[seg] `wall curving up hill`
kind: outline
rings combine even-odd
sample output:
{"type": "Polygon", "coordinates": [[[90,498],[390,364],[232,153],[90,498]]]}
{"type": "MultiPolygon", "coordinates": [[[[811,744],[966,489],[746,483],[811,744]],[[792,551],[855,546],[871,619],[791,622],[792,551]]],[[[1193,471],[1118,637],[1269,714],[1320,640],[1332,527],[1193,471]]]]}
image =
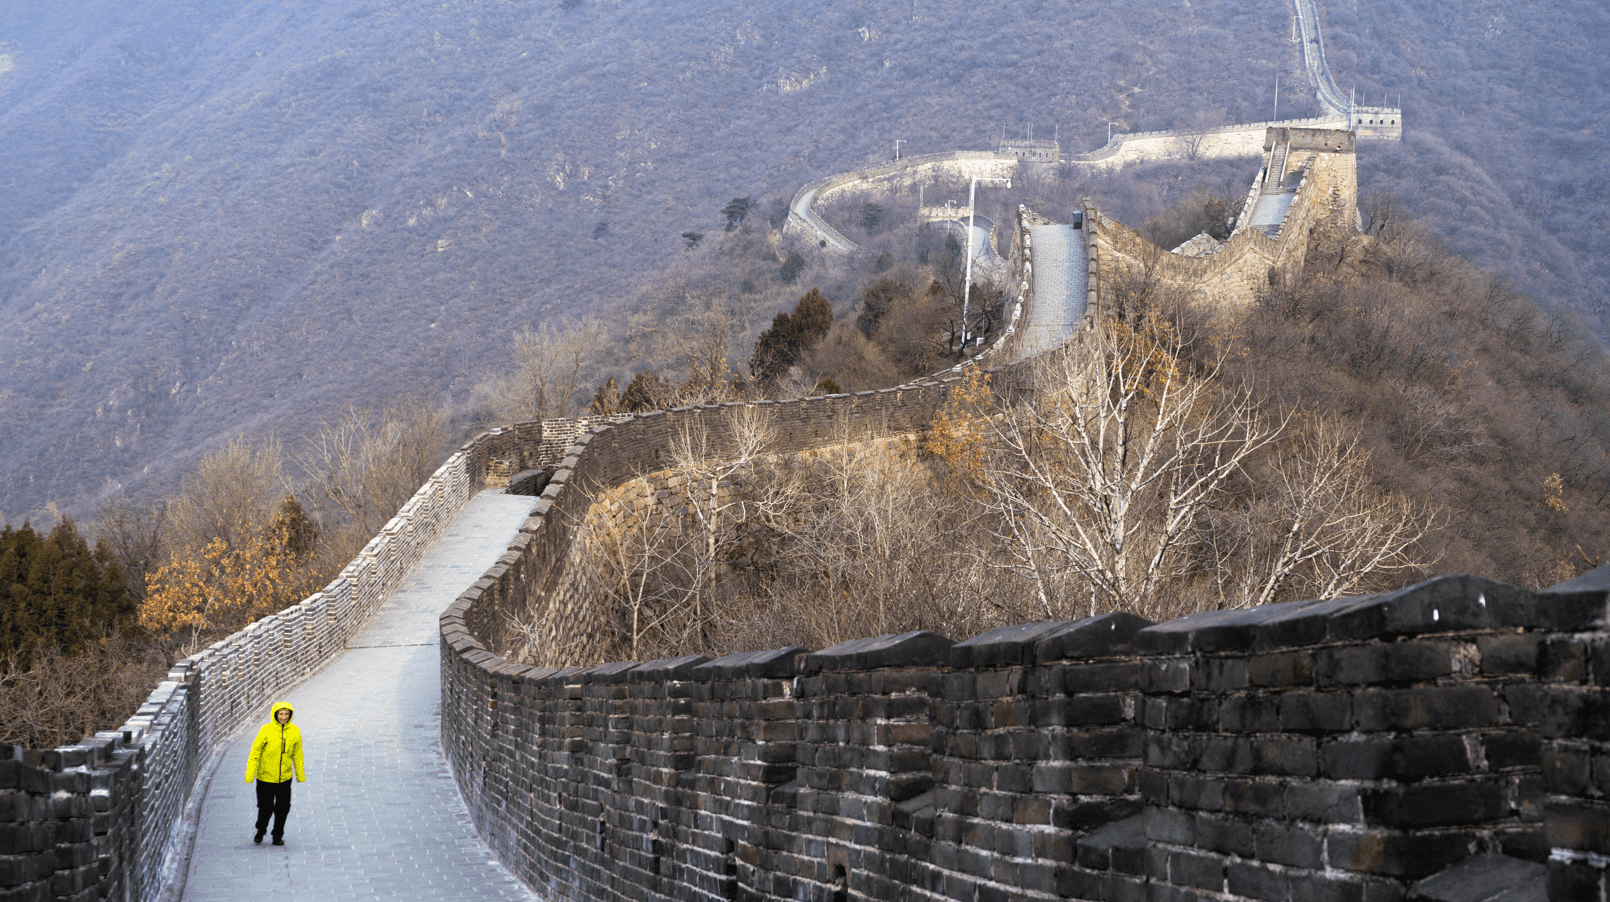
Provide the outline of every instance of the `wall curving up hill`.
{"type": "MultiPolygon", "coordinates": [[[[1297,899],[1400,900],[1422,879],[1461,862],[1521,874],[1534,899],[1605,899],[1610,853],[1610,653],[1610,567],[1538,594],[1471,576],[1448,576],[1392,594],[1207,613],[1157,625],[1126,614],[1007,627],[962,642],[928,633],[863,638],[827,649],[768,649],[725,657],[536,668],[506,659],[510,617],[536,614],[549,644],[604,627],[610,614],[586,589],[586,510],[620,485],[656,468],[682,429],[706,428],[717,437],[752,404],[653,412],[608,422],[536,422],[483,434],[458,452],[325,591],[180,663],[130,723],[71,747],[42,752],[0,747],[0,890],[18,898],[161,898],[181,857],[176,825],[209,753],[270,696],[333,656],[473,491],[539,468],[554,471],[519,536],[495,566],[442,615],[442,744],[478,830],[504,863],[549,899],[1297,899]]],[[[1236,287],[1235,266],[1296,266],[1282,254],[1352,211],[1350,152],[1331,133],[1271,130],[1269,141],[1307,159],[1305,180],[1274,239],[1221,249],[1223,263],[1169,259],[1164,278],[1236,287]]],[[[783,453],[836,442],[844,426],[869,438],[918,432],[944,404],[958,372],[890,390],[768,404],[783,453]]],[[[1086,207],[1094,311],[1103,309],[1103,285],[1154,249],[1086,207]]],[[[1020,228],[1014,252],[1022,286],[1032,285],[1032,251],[1020,228]]],[[[984,360],[1011,360],[1012,330],[984,360]]]]}

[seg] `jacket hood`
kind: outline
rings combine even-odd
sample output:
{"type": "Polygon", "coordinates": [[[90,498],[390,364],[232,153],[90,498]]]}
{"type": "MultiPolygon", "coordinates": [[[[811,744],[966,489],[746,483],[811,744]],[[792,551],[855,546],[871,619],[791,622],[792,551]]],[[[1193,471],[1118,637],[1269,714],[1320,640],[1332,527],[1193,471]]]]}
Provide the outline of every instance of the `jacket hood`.
{"type": "Polygon", "coordinates": [[[294,719],[294,710],[291,704],[284,702],[276,702],[271,709],[271,721],[277,721],[277,714],[281,709],[293,712],[291,716],[288,720],[294,719]]]}

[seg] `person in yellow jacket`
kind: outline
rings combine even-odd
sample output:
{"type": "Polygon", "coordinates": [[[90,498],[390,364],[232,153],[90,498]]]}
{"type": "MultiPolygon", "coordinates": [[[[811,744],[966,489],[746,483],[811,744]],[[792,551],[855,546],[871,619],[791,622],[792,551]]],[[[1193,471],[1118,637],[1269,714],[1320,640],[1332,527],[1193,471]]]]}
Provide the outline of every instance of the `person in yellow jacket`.
{"type": "Polygon", "coordinates": [[[280,702],[272,705],[272,721],[262,726],[253,741],[244,782],[256,781],[257,815],[254,843],[261,844],[273,814],[273,846],[284,846],[284,824],[290,808],[292,776],[298,782],[305,782],[301,735],[298,727],[292,724],[293,708],[289,703],[280,702]]]}

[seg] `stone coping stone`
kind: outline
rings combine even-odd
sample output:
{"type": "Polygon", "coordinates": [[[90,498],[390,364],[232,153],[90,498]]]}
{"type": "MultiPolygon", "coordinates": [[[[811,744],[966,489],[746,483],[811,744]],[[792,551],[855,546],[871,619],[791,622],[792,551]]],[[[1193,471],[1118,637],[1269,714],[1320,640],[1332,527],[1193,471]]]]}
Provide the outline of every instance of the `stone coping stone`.
{"type": "Polygon", "coordinates": [[[1438,577],[1394,592],[1346,598],[1278,603],[1254,608],[1202,612],[1139,630],[1137,641],[1140,651],[1167,654],[1262,651],[1392,636],[1539,626],[1537,596],[1516,587],[1477,576],[1460,574],[1438,577]]]}
{"type": "Polygon", "coordinates": [[[1245,609],[1205,611],[1141,629],[1136,637],[1136,644],[1142,652],[1170,653],[1230,651],[1247,651],[1259,646],[1270,647],[1318,644],[1326,639],[1325,617],[1334,611],[1360,601],[1359,597],[1338,599],[1286,602],[1245,609]]]}
{"type": "Polygon", "coordinates": [[[1408,898],[1425,902],[1548,902],[1547,885],[1547,866],[1498,854],[1488,854],[1469,859],[1449,869],[1421,881],[1412,888],[1408,898]]]}
{"type": "Polygon", "coordinates": [[[467,663],[489,670],[506,659],[483,648],[467,650],[460,657],[467,663]]]}
{"type": "Polygon", "coordinates": [[[538,681],[547,686],[562,686],[577,682],[573,677],[586,669],[575,665],[555,668],[544,668],[527,675],[526,680],[538,681]]]}
{"type": "Polygon", "coordinates": [[[1002,626],[956,644],[949,649],[949,665],[960,669],[1033,664],[1036,643],[1048,633],[1067,625],[1068,621],[1044,621],[1002,626]]]}
{"type": "Polygon", "coordinates": [[[582,683],[622,683],[628,681],[628,675],[639,667],[638,662],[610,662],[585,669],[573,675],[571,682],[582,683]]]}
{"type": "Polygon", "coordinates": [[[1610,623],[1610,611],[1606,611],[1610,598],[1610,563],[1575,578],[1541,591],[1537,598],[1538,616],[1541,624],[1555,629],[1572,631],[1602,628],[1610,623]]]}
{"type": "Polygon", "coordinates": [[[653,660],[639,665],[627,675],[630,682],[657,682],[686,680],[694,678],[694,670],[712,659],[700,654],[653,660]]]}
{"type": "Polygon", "coordinates": [[[796,646],[786,648],[736,653],[720,657],[697,666],[695,676],[717,679],[773,679],[791,677],[798,671],[800,656],[810,653],[810,649],[796,646]]]}
{"type": "Polygon", "coordinates": [[[489,668],[488,672],[494,677],[513,677],[522,676],[531,669],[529,665],[516,661],[505,659],[501,663],[489,668]]]}
{"type": "Polygon", "coordinates": [[[580,668],[570,667],[530,667],[524,673],[520,674],[520,679],[532,683],[540,683],[554,680],[556,678],[562,679],[580,668]]]}
{"type": "Polygon", "coordinates": [[[1328,616],[1328,638],[1333,641],[1365,639],[1385,635],[1401,635],[1535,626],[1537,620],[1535,595],[1525,590],[1486,578],[1465,574],[1456,574],[1434,578],[1399,591],[1362,599],[1328,616]]]}
{"type": "Polygon", "coordinates": [[[1064,623],[1043,635],[1035,646],[1035,656],[1039,662],[1119,656],[1134,653],[1137,634],[1141,631],[1154,625],[1153,621],[1125,611],[1118,611],[1064,623]]]}
{"type": "Polygon", "coordinates": [[[820,671],[849,671],[888,667],[941,667],[948,662],[953,640],[928,630],[851,640],[801,657],[800,673],[812,673],[820,671]]]}

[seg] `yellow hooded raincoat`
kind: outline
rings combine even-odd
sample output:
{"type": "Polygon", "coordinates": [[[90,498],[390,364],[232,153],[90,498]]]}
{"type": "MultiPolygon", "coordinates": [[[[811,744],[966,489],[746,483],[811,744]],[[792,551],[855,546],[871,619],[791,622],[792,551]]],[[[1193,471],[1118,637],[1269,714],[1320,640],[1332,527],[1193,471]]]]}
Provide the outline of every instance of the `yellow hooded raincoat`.
{"type": "Polygon", "coordinates": [[[299,782],[305,782],[301,737],[298,727],[291,723],[279,724],[277,714],[281,709],[292,710],[291,704],[281,702],[273,704],[270,722],[261,727],[253,742],[244,782],[259,780],[272,783],[284,782],[294,777],[299,782]]]}

